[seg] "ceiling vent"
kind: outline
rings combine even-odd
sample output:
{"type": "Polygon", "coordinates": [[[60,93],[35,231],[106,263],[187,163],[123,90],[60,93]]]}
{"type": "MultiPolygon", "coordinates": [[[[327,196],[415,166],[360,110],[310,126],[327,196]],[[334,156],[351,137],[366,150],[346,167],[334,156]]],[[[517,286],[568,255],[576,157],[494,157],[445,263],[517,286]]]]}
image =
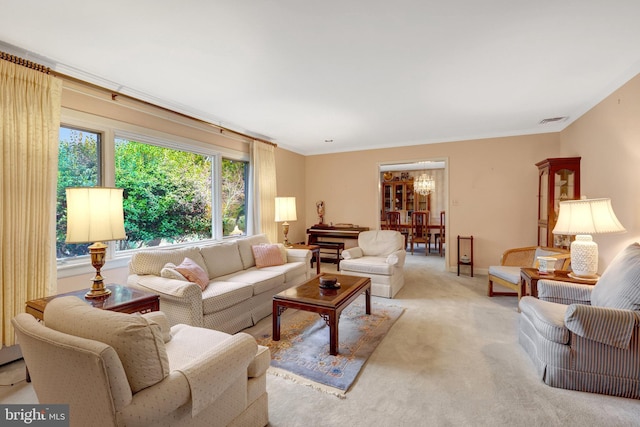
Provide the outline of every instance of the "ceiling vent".
{"type": "Polygon", "coordinates": [[[558,117],[548,118],[544,119],[539,122],[540,125],[544,125],[552,123],[557,123],[566,121],[568,118],[568,116],[560,116],[562,117],[558,117]]]}

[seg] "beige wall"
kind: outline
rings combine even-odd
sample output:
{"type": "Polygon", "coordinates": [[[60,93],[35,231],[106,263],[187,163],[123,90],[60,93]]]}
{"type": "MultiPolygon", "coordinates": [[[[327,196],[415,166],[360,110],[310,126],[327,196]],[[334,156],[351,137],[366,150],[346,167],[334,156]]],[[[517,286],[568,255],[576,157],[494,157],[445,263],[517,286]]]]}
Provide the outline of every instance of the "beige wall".
{"type": "MultiPolygon", "coordinates": [[[[305,160],[304,156],[277,147],[275,154],[276,159],[277,181],[277,196],[284,197],[292,196],[296,197],[296,207],[297,221],[289,221],[290,227],[288,237],[290,242],[306,242],[306,213],[304,208],[307,204],[305,194],[305,160]]],[[[281,223],[277,226],[279,231],[278,238],[279,243],[283,241],[283,237],[281,223]]]]}
{"type": "MultiPolygon", "coordinates": [[[[306,203],[307,227],[315,222],[315,200],[324,200],[326,205],[326,222],[345,222],[377,229],[379,214],[379,192],[378,165],[387,162],[417,161],[431,159],[447,159],[449,194],[447,213],[449,248],[455,251],[455,235],[474,235],[475,266],[481,272],[491,264],[498,262],[503,251],[508,248],[536,244],[537,194],[537,170],[535,163],[547,157],[557,157],[560,153],[559,134],[555,133],[411,146],[385,149],[311,156],[306,157],[306,203]]],[[[451,269],[456,264],[452,256],[448,261],[451,269]]]]}
{"type": "MultiPolygon", "coordinates": [[[[548,157],[581,156],[581,191],[589,197],[610,197],[618,217],[628,231],[623,234],[594,236],[600,247],[600,272],[604,269],[617,252],[629,243],[640,239],[640,198],[636,172],[640,156],[640,75],[608,97],[561,133],[497,138],[310,156],[303,156],[278,148],[276,154],[278,196],[297,196],[298,221],[291,223],[289,236],[291,241],[302,241],[306,239],[305,229],[317,222],[315,202],[324,199],[326,206],[325,222],[345,222],[373,228],[378,228],[379,200],[378,164],[411,161],[447,159],[449,190],[447,221],[450,253],[455,251],[455,235],[474,235],[476,269],[479,274],[498,261],[505,248],[536,244],[537,174],[536,162],[548,157]]],[[[59,280],[60,292],[88,287],[90,274],[59,280]]],[[[126,267],[104,270],[110,281],[123,282],[126,278],[126,267]]],[[[453,257],[447,260],[451,269],[456,266],[453,257]]]]}
{"type": "Polygon", "coordinates": [[[618,252],[630,243],[640,241],[640,191],[638,171],[640,163],[640,74],[628,82],[584,115],[561,133],[561,156],[581,156],[581,193],[589,198],[610,197],[614,211],[627,232],[622,234],[604,235],[595,235],[594,240],[599,244],[599,271],[602,272],[604,268],[618,252]]]}

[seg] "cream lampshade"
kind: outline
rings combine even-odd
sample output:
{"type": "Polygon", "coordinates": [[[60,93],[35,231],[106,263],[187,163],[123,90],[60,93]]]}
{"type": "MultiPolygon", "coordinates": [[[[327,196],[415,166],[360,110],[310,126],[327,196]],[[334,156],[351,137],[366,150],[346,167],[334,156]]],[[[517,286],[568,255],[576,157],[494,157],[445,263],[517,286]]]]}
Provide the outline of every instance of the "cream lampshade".
{"type": "Polygon", "coordinates": [[[575,241],[571,245],[571,259],[572,275],[581,278],[596,278],[598,267],[598,246],[592,239],[592,234],[622,232],[626,231],[617,218],[612,208],[610,198],[592,199],[573,200],[560,202],[559,217],[553,230],[553,234],[568,235],[576,235],[575,241]]]}
{"type": "Polygon", "coordinates": [[[84,297],[89,298],[107,297],[111,293],[104,285],[101,269],[105,263],[107,245],[103,241],[121,240],[126,238],[124,227],[123,202],[123,190],[115,188],[96,187],[66,188],[67,206],[67,243],[85,243],[94,242],[89,248],[92,264],[96,271],[91,290],[84,297]]]}
{"type": "Polygon", "coordinates": [[[286,246],[291,246],[288,240],[289,225],[288,221],[297,221],[296,206],[296,201],[295,197],[275,197],[275,222],[283,222],[284,244],[286,246]]]}

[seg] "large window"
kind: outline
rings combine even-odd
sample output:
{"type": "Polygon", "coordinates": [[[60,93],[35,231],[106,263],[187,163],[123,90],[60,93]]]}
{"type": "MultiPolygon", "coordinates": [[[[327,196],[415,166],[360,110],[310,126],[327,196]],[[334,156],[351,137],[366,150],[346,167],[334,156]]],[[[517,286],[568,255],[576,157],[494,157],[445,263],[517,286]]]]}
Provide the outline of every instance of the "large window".
{"type": "Polygon", "coordinates": [[[222,162],[221,196],[223,229],[223,235],[227,236],[239,234],[246,234],[246,212],[247,186],[248,162],[231,160],[224,158],[222,162]]]}
{"type": "Polygon", "coordinates": [[[65,188],[70,187],[100,186],[101,144],[101,134],[95,132],[67,127],[61,127],[59,131],[59,148],[57,194],[56,218],[56,255],[58,259],[70,258],[87,255],[90,243],[84,244],[65,244],[66,234],[66,195],[65,188]]]}
{"type": "Polygon", "coordinates": [[[124,212],[127,240],[120,242],[120,249],[132,249],[204,240],[213,238],[212,205],[212,172],[213,158],[210,156],[118,138],[115,142],[115,186],[124,189],[124,212]]]}
{"type": "Polygon", "coordinates": [[[64,126],[60,128],[57,215],[57,258],[61,260],[88,255],[87,244],[66,244],[66,187],[99,186],[113,186],[124,189],[123,206],[127,239],[116,242],[115,250],[129,250],[157,246],[188,243],[246,234],[247,179],[249,165],[247,161],[224,157],[207,147],[162,140],[140,136],[113,137],[112,130],[102,133],[64,126]]]}

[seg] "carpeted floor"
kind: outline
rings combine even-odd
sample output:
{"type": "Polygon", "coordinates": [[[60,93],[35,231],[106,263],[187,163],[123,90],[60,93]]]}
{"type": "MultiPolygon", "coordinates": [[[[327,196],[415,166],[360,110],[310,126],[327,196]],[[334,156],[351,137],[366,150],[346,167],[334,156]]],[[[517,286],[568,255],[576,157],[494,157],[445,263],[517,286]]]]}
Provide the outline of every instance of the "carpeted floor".
{"type": "MultiPolygon", "coordinates": [[[[467,277],[445,272],[443,258],[416,254],[407,256],[406,285],[392,302],[406,309],[370,357],[345,400],[272,375],[267,377],[270,423],[272,427],[305,426],[408,426],[640,426],[640,401],[615,397],[552,388],[544,385],[536,375],[532,364],[517,342],[516,297],[486,297],[486,276],[467,277]]],[[[32,385],[21,382],[14,387],[0,387],[0,403],[36,402],[32,385]]],[[[24,372],[19,365],[15,372],[24,379],[24,372]]],[[[322,264],[323,271],[331,271],[332,265],[322,264]]],[[[270,323],[272,318],[268,317],[260,323],[270,323]]]]}
{"type": "MultiPolygon", "coordinates": [[[[552,388],[545,385],[536,375],[532,364],[517,342],[516,297],[486,297],[486,276],[467,277],[445,272],[443,258],[432,255],[427,257],[407,255],[406,284],[392,303],[405,307],[405,311],[372,355],[344,400],[274,376],[268,376],[270,425],[276,427],[299,426],[578,426],[640,426],[640,401],[552,388]]],[[[330,265],[323,264],[323,270],[330,270],[330,265]]]]}

